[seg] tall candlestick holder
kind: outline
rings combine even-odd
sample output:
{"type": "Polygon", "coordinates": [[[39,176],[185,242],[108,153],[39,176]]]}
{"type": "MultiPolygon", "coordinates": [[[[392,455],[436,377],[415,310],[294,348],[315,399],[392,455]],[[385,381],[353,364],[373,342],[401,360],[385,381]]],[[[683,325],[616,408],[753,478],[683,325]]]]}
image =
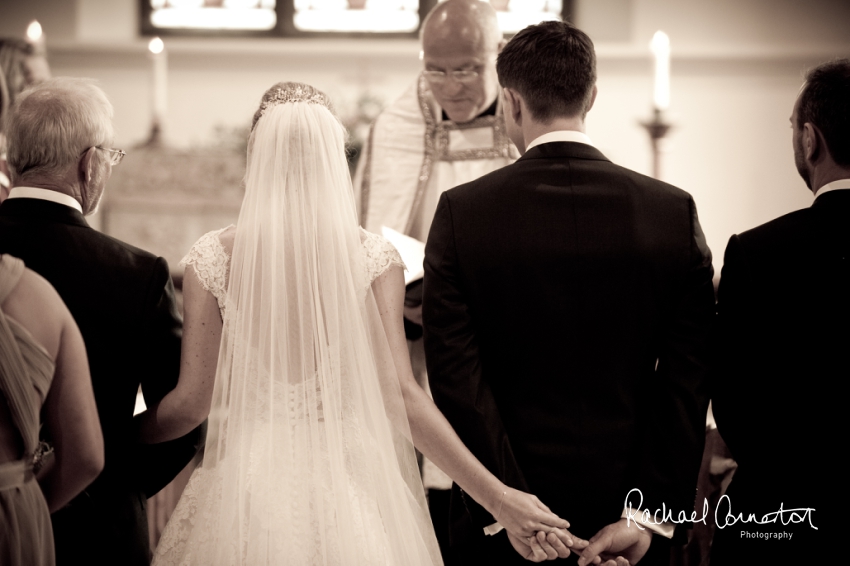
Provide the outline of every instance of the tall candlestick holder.
{"type": "Polygon", "coordinates": [[[152,118],[149,139],[141,145],[151,147],[158,147],[163,145],[163,125],[167,108],[168,54],[164,42],[158,37],[154,37],[148,44],[148,56],[152,66],[152,99],[152,118]]]}
{"type": "Polygon", "coordinates": [[[147,139],[139,145],[141,147],[153,147],[160,148],[163,144],[162,129],[158,119],[155,117],[152,121],[149,135],[147,139]]]}
{"type": "Polygon", "coordinates": [[[673,125],[665,121],[661,109],[655,107],[653,114],[653,119],[648,122],[641,122],[641,124],[648,133],[650,137],[653,157],[652,158],[652,176],[657,179],[661,179],[661,140],[663,140],[673,125]]]}

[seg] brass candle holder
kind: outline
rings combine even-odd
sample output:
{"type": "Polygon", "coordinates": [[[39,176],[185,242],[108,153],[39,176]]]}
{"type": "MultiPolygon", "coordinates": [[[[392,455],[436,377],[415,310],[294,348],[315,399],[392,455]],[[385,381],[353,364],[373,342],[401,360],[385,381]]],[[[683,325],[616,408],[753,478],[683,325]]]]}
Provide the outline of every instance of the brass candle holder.
{"type": "Polygon", "coordinates": [[[653,120],[646,122],[641,122],[641,124],[648,133],[650,137],[653,157],[652,158],[652,176],[659,180],[661,176],[661,150],[660,145],[662,140],[672,128],[672,124],[665,121],[662,110],[656,107],[653,113],[653,120]]]}

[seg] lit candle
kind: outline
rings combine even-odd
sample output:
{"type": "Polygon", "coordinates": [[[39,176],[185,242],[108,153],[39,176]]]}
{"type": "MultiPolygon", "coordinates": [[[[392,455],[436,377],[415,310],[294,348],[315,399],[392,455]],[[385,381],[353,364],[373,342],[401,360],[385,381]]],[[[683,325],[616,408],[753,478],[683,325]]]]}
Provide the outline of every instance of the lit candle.
{"type": "Polygon", "coordinates": [[[670,102],[670,41],[668,35],[661,31],[656,31],[650,44],[651,50],[654,56],[655,68],[654,91],[654,105],[656,109],[661,110],[668,109],[670,102]]]}
{"type": "Polygon", "coordinates": [[[167,55],[163,41],[159,37],[155,37],[150,41],[148,46],[153,64],[153,118],[156,125],[161,126],[167,109],[167,55]]]}
{"type": "Polygon", "coordinates": [[[41,25],[37,20],[33,20],[27,27],[26,34],[27,42],[31,44],[37,54],[43,54],[46,50],[46,39],[41,25]]]}

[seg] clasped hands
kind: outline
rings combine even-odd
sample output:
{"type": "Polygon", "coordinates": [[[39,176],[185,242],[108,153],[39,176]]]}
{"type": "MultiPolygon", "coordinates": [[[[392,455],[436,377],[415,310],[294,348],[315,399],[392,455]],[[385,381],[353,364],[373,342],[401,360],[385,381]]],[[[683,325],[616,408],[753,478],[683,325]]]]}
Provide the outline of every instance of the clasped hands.
{"type": "Polygon", "coordinates": [[[508,539],[515,550],[525,559],[535,563],[568,557],[571,552],[581,552],[579,566],[591,564],[605,566],[634,566],[645,554],[651,543],[652,532],[638,527],[633,521],[631,525],[624,519],[606,526],[588,541],[572,535],[568,530],[570,523],[556,515],[535,496],[515,490],[510,490],[505,493],[498,519],[507,532],[508,539]]]}

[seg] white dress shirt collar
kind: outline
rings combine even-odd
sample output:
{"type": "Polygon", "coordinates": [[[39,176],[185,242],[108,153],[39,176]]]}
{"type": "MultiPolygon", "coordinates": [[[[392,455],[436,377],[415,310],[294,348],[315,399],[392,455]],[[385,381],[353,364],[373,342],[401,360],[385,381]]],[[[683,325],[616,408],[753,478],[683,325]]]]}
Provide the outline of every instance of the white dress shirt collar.
{"type": "Polygon", "coordinates": [[[825,193],[837,190],[850,189],[850,179],[840,179],[835,181],[834,181],[827,184],[818,189],[815,195],[815,199],[825,193]]]}
{"type": "Polygon", "coordinates": [[[535,138],[532,142],[527,145],[526,150],[527,151],[534,147],[545,143],[556,142],[574,142],[583,143],[592,146],[594,145],[588,136],[582,132],[569,130],[563,130],[561,131],[552,131],[535,138]]]}
{"type": "Polygon", "coordinates": [[[33,187],[23,187],[19,186],[11,189],[8,199],[19,198],[27,198],[44,200],[61,204],[73,208],[82,214],[82,206],[77,200],[70,196],[56,191],[33,187]]]}

